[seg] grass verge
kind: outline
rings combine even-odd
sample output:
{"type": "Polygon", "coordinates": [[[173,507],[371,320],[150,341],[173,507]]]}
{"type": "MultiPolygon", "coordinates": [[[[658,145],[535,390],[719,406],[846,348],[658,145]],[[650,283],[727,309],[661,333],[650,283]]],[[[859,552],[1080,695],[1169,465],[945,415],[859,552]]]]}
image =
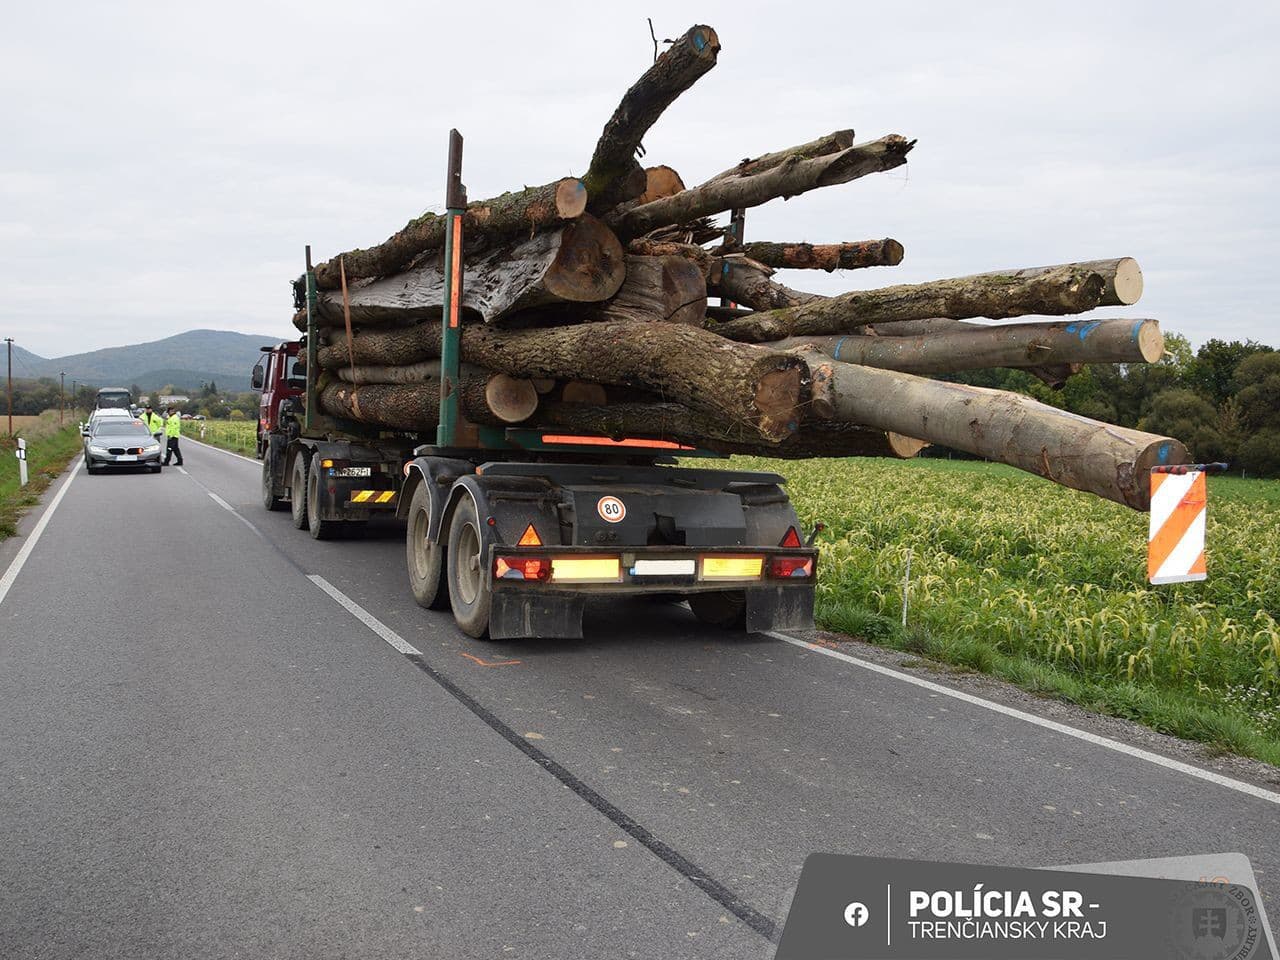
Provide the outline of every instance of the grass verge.
{"type": "Polygon", "coordinates": [[[14,536],[21,514],[38,502],[40,495],[82,449],[82,439],[76,424],[72,424],[28,438],[28,467],[29,483],[24,487],[20,486],[18,462],[14,455],[16,440],[8,436],[0,437],[0,540],[14,536]]]}

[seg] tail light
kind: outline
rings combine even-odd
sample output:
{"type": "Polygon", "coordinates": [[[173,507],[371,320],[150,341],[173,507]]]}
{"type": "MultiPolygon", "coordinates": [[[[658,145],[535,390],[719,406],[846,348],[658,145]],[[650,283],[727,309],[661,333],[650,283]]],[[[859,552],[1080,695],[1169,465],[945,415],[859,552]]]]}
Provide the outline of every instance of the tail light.
{"type": "Polygon", "coordinates": [[[549,579],[551,572],[551,562],[549,558],[524,556],[500,556],[495,558],[494,573],[495,579],[510,579],[530,581],[544,581],[549,579]]]}
{"type": "Polygon", "coordinates": [[[769,572],[770,578],[777,579],[807,578],[812,576],[814,561],[812,557],[776,555],[770,558],[769,572]]]}

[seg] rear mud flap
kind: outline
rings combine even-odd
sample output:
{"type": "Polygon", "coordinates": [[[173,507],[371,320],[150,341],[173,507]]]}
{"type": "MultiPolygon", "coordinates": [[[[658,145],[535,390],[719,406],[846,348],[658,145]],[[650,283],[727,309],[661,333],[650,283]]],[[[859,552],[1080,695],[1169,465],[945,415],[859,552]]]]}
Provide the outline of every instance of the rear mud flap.
{"type": "Polygon", "coordinates": [[[746,631],[755,633],[776,630],[798,629],[807,630],[814,628],[814,587],[775,586],[750,588],[746,589],[746,631]]]}
{"type": "Polygon", "coordinates": [[[490,639],[536,638],[559,639],[580,639],[582,635],[582,623],[585,597],[542,595],[512,591],[495,591],[492,597],[489,624],[490,639]]]}

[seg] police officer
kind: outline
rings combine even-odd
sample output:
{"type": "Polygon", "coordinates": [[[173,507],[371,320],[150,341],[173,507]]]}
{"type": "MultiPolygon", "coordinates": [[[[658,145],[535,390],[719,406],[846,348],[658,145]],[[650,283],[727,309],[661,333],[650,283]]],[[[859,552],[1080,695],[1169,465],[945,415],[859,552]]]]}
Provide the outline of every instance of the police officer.
{"type": "Polygon", "coordinates": [[[167,414],[164,420],[164,431],[167,441],[165,456],[163,464],[169,465],[171,457],[176,457],[176,466],[182,466],[183,462],[182,454],[179,445],[179,438],[181,434],[181,418],[175,407],[171,406],[167,410],[167,414]]]}
{"type": "Polygon", "coordinates": [[[153,437],[160,446],[164,446],[164,432],[165,428],[163,419],[153,409],[150,405],[146,405],[142,419],[148,430],[152,433],[153,437]]]}

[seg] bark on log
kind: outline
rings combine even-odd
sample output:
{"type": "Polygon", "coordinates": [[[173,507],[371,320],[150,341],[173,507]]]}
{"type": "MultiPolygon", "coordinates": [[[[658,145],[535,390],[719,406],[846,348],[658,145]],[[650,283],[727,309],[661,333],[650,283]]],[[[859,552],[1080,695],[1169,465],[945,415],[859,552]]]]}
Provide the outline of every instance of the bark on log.
{"type": "Polygon", "coordinates": [[[698,218],[733,209],[757,206],[779,197],[787,198],[818,188],[846,182],[873,173],[891,169],[904,164],[914,142],[897,135],[890,135],[878,140],[851,147],[838,153],[782,164],[756,174],[716,180],[669,197],[609,215],[606,219],[623,237],[630,238],[641,236],[659,227],[685,223],[698,218]]]}
{"type": "MultiPolygon", "coordinates": [[[[806,304],[827,298],[821,295],[808,293],[790,288],[771,279],[772,269],[743,256],[712,257],[710,267],[709,292],[719,295],[739,304],[761,311],[769,311],[806,304]]],[[[722,324],[714,328],[719,332],[722,324]]]]}
{"type": "Polygon", "coordinates": [[[1099,305],[1105,283],[1104,276],[1087,266],[1064,265],[1028,273],[1019,271],[988,274],[854,292],[781,309],[777,309],[716,325],[715,332],[728,338],[748,342],[765,342],[790,337],[850,333],[865,325],[937,317],[963,319],[975,317],[1008,318],[1030,314],[1055,315],[1082,313],[1099,305]]]}
{"type": "MultiPolygon", "coordinates": [[[[588,195],[581,180],[566,178],[544,185],[469,204],[463,218],[465,244],[469,252],[530,235],[577,218],[586,210],[588,195]]],[[[448,218],[446,214],[426,213],[410,222],[401,230],[377,246],[349,251],[332,258],[315,269],[317,286],[321,290],[337,289],[339,285],[339,262],[344,256],[348,283],[360,279],[388,276],[406,269],[421,255],[443,248],[448,218]]]]}
{"type": "Polygon", "coordinates": [[[747,158],[741,161],[735,166],[708,179],[702,186],[718,181],[734,177],[749,176],[765,172],[783,164],[784,162],[811,159],[836,153],[847,149],[853,145],[855,132],[851,128],[834,132],[807,143],[763,155],[755,159],[747,158]]]}
{"type": "Polygon", "coordinates": [[[677,171],[667,165],[659,165],[645,169],[646,179],[646,189],[637,200],[638,203],[644,203],[674,195],[684,190],[685,186],[677,171]]]}
{"type": "Polygon", "coordinates": [[[702,269],[694,262],[680,256],[649,257],[626,255],[626,277],[619,291],[606,302],[593,305],[582,312],[585,319],[592,321],[628,320],[634,322],[668,322],[702,326],[706,314],[707,288],[702,269]]]}
{"type": "Polygon", "coordinates": [[[573,380],[566,383],[561,390],[560,398],[564,403],[604,406],[608,401],[608,396],[605,387],[601,384],[578,380],[573,380]]]}
{"type": "MultiPolygon", "coordinates": [[[[1065,266],[1097,273],[1103,278],[1104,284],[1098,306],[1126,306],[1134,304],[1140,299],[1143,289],[1143,279],[1139,264],[1134,258],[1125,257],[1116,259],[1076,262],[1065,266]]],[[[1046,274],[1061,269],[1060,265],[991,272],[988,276],[1010,276],[1018,278],[1029,278],[1046,274]]]]}
{"type": "MultiPolygon", "coordinates": [[[[552,304],[602,301],[617,293],[625,278],[624,253],[614,233],[598,219],[585,214],[563,229],[541,233],[516,245],[492,250],[466,262],[463,289],[463,309],[489,322],[515,312],[552,304]]],[[[350,308],[353,324],[371,324],[410,320],[439,320],[443,307],[446,275],[442,256],[434,256],[414,268],[391,277],[361,281],[350,286],[350,308]]],[[[339,325],[343,319],[341,295],[326,291],[317,302],[317,321],[322,325],[339,325]]],[[[305,311],[301,319],[305,330],[305,311]]]]}
{"type": "Polygon", "coordinates": [[[819,269],[829,272],[839,269],[852,269],[886,265],[891,266],[899,264],[903,260],[904,250],[902,244],[891,238],[886,239],[815,245],[804,243],[751,242],[743,245],[740,252],[748,258],[769,267],[793,269],[819,269]]]}
{"type": "Polygon", "coordinates": [[[1154,363],[1164,354],[1163,337],[1156,320],[1109,319],[1084,321],[987,325],[970,324],[960,329],[912,337],[855,335],[789,338],[772,344],[779,349],[812,349],[843,362],[916,374],[937,374],[998,367],[1021,368],[1074,363],[1154,363]]]}
{"type": "MultiPolygon", "coordinates": [[[[775,441],[796,430],[809,374],[805,361],[792,354],[728,341],[702,329],[667,323],[602,322],[584,325],[504,331],[477,324],[464,325],[461,332],[461,357],[470,364],[524,378],[582,379],[611,385],[642,388],[693,408],[713,413],[775,441]]],[[[384,332],[366,332],[354,337],[357,363],[406,364],[439,356],[440,334],[438,324],[426,324],[384,332]]],[[[350,365],[344,338],[320,349],[320,362],[326,369],[350,365]]]]}
{"type": "Polygon", "coordinates": [[[813,457],[888,457],[904,459],[913,457],[928,444],[908,437],[840,422],[806,422],[800,431],[775,444],[762,442],[751,434],[719,418],[708,416],[673,403],[624,403],[605,406],[587,406],[551,401],[541,404],[535,419],[539,427],[552,427],[578,432],[604,435],[614,439],[641,437],[680,443],[727,454],[749,454],[788,459],[801,459],[813,457]]]}
{"type": "MultiPolygon", "coordinates": [[[[325,413],[396,430],[425,430],[436,424],[439,416],[440,382],[438,378],[428,378],[418,383],[353,385],[343,382],[331,383],[320,392],[320,407],[325,413]]],[[[461,412],[470,422],[500,426],[524,422],[538,406],[538,396],[531,383],[502,374],[483,372],[479,374],[464,372],[459,381],[457,391],[461,412]]]]}
{"type": "Polygon", "coordinates": [[[679,96],[715,65],[720,46],[715,30],[705,25],[695,25],[670,46],[626,93],[602,132],[583,180],[591,199],[591,210],[599,212],[644,193],[646,180],[635,156],[643,138],[665,109],[679,96]]]}
{"type": "Polygon", "coordinates": [[[1187,450],[1178,440],[1101,423],[1042,404],[1023,395],[926,379],[908,374],[837,362],[832,387],[838,419],[912,436],[998,461],[1140,510],[1150,508],[1149,475],[1153,466],[1187,462],[1187,450]]]}

